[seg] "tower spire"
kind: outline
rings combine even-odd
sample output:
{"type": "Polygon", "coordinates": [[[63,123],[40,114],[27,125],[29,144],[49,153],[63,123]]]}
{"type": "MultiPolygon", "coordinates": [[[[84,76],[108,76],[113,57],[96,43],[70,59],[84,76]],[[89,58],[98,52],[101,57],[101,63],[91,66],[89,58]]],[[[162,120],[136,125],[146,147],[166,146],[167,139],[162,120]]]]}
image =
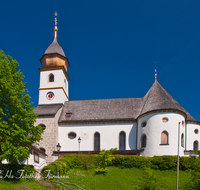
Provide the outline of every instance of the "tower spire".
{"type": "Polygon", "coordinates": [[[57,16],[58,14],[56,10],[54,14],[55,16],[55,20],[54,18],[55,23],[54,32],[55,32],[54,37],[54,39],[57,39],[57,33],[58,29],[57,24],[57,16]]]}
{"type": "Polygon", "coordinates": [[[157,80],[157,74],[156,65],[156,61],[155,63],[155,80],[157,80]]]}

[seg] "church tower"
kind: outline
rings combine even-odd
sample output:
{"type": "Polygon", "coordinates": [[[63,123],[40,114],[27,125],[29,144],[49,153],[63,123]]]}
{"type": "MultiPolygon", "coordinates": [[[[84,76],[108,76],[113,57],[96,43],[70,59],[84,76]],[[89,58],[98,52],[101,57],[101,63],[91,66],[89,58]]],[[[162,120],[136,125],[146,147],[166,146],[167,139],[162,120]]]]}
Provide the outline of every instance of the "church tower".
{"type": "Polygon", "coordinates": [[[57,13],[56,11],[55,16],[54,39],[51,45],[49,46],[40,60],[42,64],[42,68],[38,68],[40,69],[40,77],[39,98],[39,105],[46,104],[57,104],[61,103],[63,104],[64,102],[69,100],[68,85],[69,78],[67,74],[67,70],[70,65],[68,60],[63,50],[57,41],[57,33],[58,29],[57,24],[57,13]]]}

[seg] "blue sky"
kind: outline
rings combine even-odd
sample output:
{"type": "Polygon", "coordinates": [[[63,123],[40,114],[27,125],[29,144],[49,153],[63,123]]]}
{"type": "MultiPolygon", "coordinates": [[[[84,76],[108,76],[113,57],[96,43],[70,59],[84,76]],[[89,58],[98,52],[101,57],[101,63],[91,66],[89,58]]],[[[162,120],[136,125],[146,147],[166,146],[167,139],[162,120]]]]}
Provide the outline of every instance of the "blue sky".
{"type": "Polygon", "coordinates": [[[17,1],[11,0],[1,2],[0,17],[1,17],[0,40],[0,49],[4,50],[5,54],[10,55],[19,62],[21,70],[25,76],[25,81],[35,107],[38,105],[39,85],[39,70],[38,68],[42,66],[39,60],[53,40],[54,33],[53,29],[54,25],[54,12],[58,11],[58,41],[65,53],[70,63],[68,74],[70,79],[69,86],[69,94],[70,100],[98,99],[113,98],[131,98],[143,97],[152,85],[154,81],[154,62],[157,62],[158,80],[161,85],[196,119],[200,122],[200,101],[199,97],[200,91],[199,85],[200,53],[200,0],[195,0],[191,1],[179,0],[85,0],[55,0],[29,1],[21,0],[17,1]]]}

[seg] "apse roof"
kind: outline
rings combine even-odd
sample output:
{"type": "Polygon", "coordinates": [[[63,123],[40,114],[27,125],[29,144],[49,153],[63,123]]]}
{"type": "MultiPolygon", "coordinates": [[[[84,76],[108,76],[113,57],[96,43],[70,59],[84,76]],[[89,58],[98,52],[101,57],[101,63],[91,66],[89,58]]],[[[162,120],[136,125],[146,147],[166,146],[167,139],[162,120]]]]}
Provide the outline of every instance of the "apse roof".
{"type": "Polygon", "coordinates": [[[178,102],[163,88],[157,80],[156,78],[155,81],[152,86],[147,93],[143,99],[143,105],[140,114],[141,115],[148,112],[158,110],[178,110],[184,112],[187,116],[187,120],[191,120],[196,121],[178,102]]]}
{"type": "MultiPolygon", "coordinates": [[[[93,122],[116,121],[132,121],[136,120],[141,116],[147,113],[160,110],[165,111],[172,110],[176,112],[179,111],[185,113],[187,122],[188,121],[198,122],[166,91],[159,83],[156,79],[152,86],[147,93],[143,98],[134,98],[112,99],[106,99],[88,100],[70,101],[66,101],[63,106],[62,111],[59,120],[60,123],[93,122]]],[[[47,115],[51,113],[55,115],[62,106],[61,104],[57,105],[53,105],[49,104],[50,105],[40,105],[33,110],[39,115],[47,115]]]]}

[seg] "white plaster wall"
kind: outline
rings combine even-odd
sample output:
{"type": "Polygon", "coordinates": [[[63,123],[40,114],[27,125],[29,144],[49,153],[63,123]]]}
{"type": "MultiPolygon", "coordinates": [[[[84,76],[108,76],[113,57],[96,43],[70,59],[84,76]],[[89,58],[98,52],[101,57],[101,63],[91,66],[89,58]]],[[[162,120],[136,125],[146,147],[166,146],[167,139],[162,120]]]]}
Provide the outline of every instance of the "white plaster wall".
{"type": "MultiPolygon", "coordinates": [[[[153,113],[139,119],[138,124],[138,141],[137,148],[140,149],[141,142],[141,138],[142,134],[146,134],[147,140],[147,144],[144,150],[141,154],[143,156],[166,155],[177,155],[178,141],[178,123],[181,122],[180,127],[180,137],[183,132],[184,134],[184,139],[185,137],[185,119],[181,114],[175,113],[153,113]],[[169,145],[160,145],[161,143],[161,134],[164,130],[168,132],[168,141],[169,145]],[[163,123],[162,120],[163,117],[167,117],[169,119],[167,123],[163,123]],[[146,127],[141,127],[142,121],[146,121],[147,123],[146,127]],[[183,128],[182,121],[184,121],[184,126],[183,128]]],[[[180,138],[180,156],[184,156],[184,149],[181,145],[181,136],[180,138]]],[[[185,146],[185,138],[184,140],[184,148],[185,146]]]]}
{"type": "MultiPolygon", "coordinates": [[[[34,151],[32,151],[32,155],[31,153],[28,159],[28,166],[29,165],[33,165],[35,169],[42,169],[43,167],[47,165],[46,162],[46,156],[45,155],[39,154],[39,163],[35,162],[34,159],[34,151]]],[[[25,163],[23,164],[26,164],[27,166],[27,160],[23,162],[25,163]]]]}
{"type": "Polygon", "coordinates": [[[200,126],[198,124],[188,123],[187,124],[186,128],[187,136],[187,141],[186,150],[193,150],[193,144],[195,140],[196,142],[196,139],[199,143],[200,145],[200,126]],[[197,134],[195,134],[194,130],[197,129],[199,130],[199,133],[197,134]]]}
{"type": "Polygon", "coordinates": [[[37,104],[49,104],[64,103],[65,101],[69,101],[68,100],[63,90],[64,89],[48,89],[46,90],[39,90],[39,103],[37,104]],[[53,92],[54,94],[54,98],[50,100],[49,99],[48,100],[46,96],[48,92],[53,92]]]}
{"type": "MultiPolygon", "coordinates": [[[[35,162],[34,159],[34,152],[33,150],[31,154],[29,154],[28,162],[27,163],[27,159],[25,159],[21,162],[18,161],[19,164],[29,165],[33,165],[35,169],[41,169],[48,164],[46,164],[46,156],[41,154],[39,154],[39,163],[35,162]]],[[[7,164],[8,163],[7,160],[3,160],[2,162],[3,164],[7,164]]]]}
{"type": "Polygon", "coordinates": [[[39,104],[59,103],[64,103],[64,101],[68,101],[68,99],[65,94],[66,92],[67,95],[69,98],[68,87],[68,82],[62,69],[58,70],[54,70],[44,71],[40,71],[40,88],[59,87],[63,87],[64,90],[61,91],[61,89],[57,89],[39,90],[39,104]],[[57,90],[60,90],[59,93],[57,93],[54,99],[52,100],[47,100],[46,98],[46,94],[45,95],[43,94],[50,91],[55,92],[59,91],[57,90]],[[49,75],[52,73],[54,76],[54,82],[49,82],[49,75]],[[65,86],[65,82],[66,80],[66,84],[65,86]]]}
{"type": "Polygon", "coordinates": [[[53,87],[62,86],[67,94],[68,94],[68,82],[62,69],[58,69],[60,70],[54,70],[44,71],[40,71],[40,88],[51,87],[53,87]],[[49,79],[49,75],[52,73],[54,76],[54,82],[50,82],[48,81],[49,79]],[[66,89],[65,86],[64,79],[66,79],[66,89]]]}
{"type": "Polygon", "coordinates": [[[61,151],[78,151],[78,138],[81,137],[81,141],[80,148],[81,151],[93,151],[94,149],[94,136],[95,132],[99,132],[100,134],[100,149],[104,149],[109,150],[107,149],[115,148],[119,149],[119,133],[123,130],[126,134],[126,150],[135,150],[136,148],[136,128],[137,124],[135,123],[131,123],[133,124],[127,123],[129,124],[110,124],[82,125],[63,125],[59,126],[59,141],[61,145],[61,151]],[[68,133],[70,132],[74,132],[77,134],[76,138],[72,140],[68,138],[68,133]],[[87,137],[88,138],[84,138],[83,134],[85,133],[87,137]]]}

